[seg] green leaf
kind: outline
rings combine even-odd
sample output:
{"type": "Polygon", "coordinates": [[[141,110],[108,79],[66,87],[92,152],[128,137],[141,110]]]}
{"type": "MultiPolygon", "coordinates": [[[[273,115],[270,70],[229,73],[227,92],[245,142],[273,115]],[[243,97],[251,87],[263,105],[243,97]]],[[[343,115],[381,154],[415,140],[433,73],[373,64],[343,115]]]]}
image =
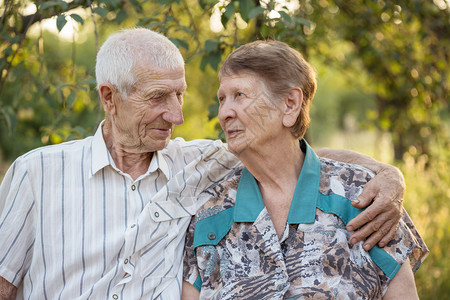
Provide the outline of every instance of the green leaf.
{"type": "Polygon", "coordinates": [[[189,46],[188,43],[183,40],[176,38],[169,38],[169,40],[170,40],[179,48],[184,48],[185,50],[189,50],[189,46]]]}
{"type": "Polygon", "coordinates": [[[224,27],[226,27],[226,25],[228,22],[232,17],[235,12],[235,8],[232,1],[225,7],[225,11],[221,16],[221,22],[224,27]]]}
{"type": "Polygon", "coordinates": [[[296,17],[296,21],[305,25],[306,25],[309,29],[311,25],[310,22],[305,19],[300,17],[296,17]]]}
{"type": "Polygon", "coordinates": [[[102,17],[105,17],[108,12],[108,10],[106,8],[102,7],[97,7],[92,10],[92,11],[102,17]]]}
{"type": "Polygon", "coordinates": [[[284,11],[278,11],[278,12],[280,15],[286,22],[291,23],[292,21],[291,17],[284,11]]]}
{"type": "Polygon", "coordinates": [[[96,79],[93,77],[89,77],[89,78],[84,80],[79,83],[82,84],[90,84],[88,85],[96,84],[96,79]]]}
{"type": "Polygon", "coordinates": [[[67,98],[65,102],[66,107],[71,108],[72,108],[73,104],[76,99],[76,92],[72,90],[67,98]]]}
{"type": "Polygon", "coordinates": [[[152,21],[156,21],[157,19],[153,16],[149,17],[147,17],[142,19],[138,22],[137,26],[143,26],[147,24],[152,21]]]}
{"type": "Polygon", "coordinates": [[[119,24],[121,24],[127,17],[127,12],[124,10],[120,10],[116,16],[115,21],[119,24]]]}
{"type": "Polygon", "coordinates": [[[235,12],[235,7],[233,2],[230,2],[225,8],[225,10],[224,15],[229,19],[231,19],[233,15],[235,12]]]}
{"type": "Polygon", "coordinates": [[[141,13],[143,12],[142,4],[138,1],[136,0],[132,0],[130,1],[131,3],[134,7],[136,11],[136,12],[141,13]]]}
{"type": "Polygon", "coordinates": [[[68,4],[66,2],[62,1],[46,1],[39,6],[39,10],[44,10],[50,7],[59,6],[64,10],[66,10],[68,8],[68,4]]]}
{"type": "Polygon", "coordinates": [[[63,28],[67,22],[66,17],[65,15],[58,15],[57,18],[56,23],[58,31],[60,32],[63,28]]]}
{"type": "Polygon", "coordinates": [[[74,20],[82,25],[84,24],[84,22],[82,18],[82,17],[77,14],[71,14],[70,17],[74,20]]]}
{"type": "MultiPolygon", "coordinates": [[[[218,115],[218,111],[219,105],[217,101],[208,106],[208,120],[211,120],[218,115]]],[[[215,99],[217,99],[217,96],[215,96],[215,99]]]]}
{"type": "Polygon", "coordinates": [[[260,6],[256,6],[258,7],[253,8],[249,13],[248,15],[249,19],[253,19],[260,15],[261,13],[262,15],[265,11],[265,9],[260,6]]]}
{"type": "Polygon", "coordinates": [[[207,52],[211,52],[217,50],[217,48],[219,44],[219,42],[211,39],[207,39],[209,40],[206,40],[204,46],[204,50],[207,52]]]}
{"type": "Polygon", "coordinates": [[[4,106],[0,111],[0,117],[3,117],[4,118],[9,132],[12,133],[16,127],[17,123],[17,115],[13,108],[10,106],[4,106]]]}
{"type": "Polygon", "coordinates": [[[206,66],[209,65],[210,65],[213,70],[217,70],[218,68],[218,66],[221,61],[221,52],[219,51],[214,51],[216,52],[211,52],[204,55],[203,55],[200,66],[201,70],[205,70],[206,66]]]}
{"type": "Polygon", "coordinates": [[[178,4],[180,4],[180,0],[158,0],[158,3],[162,5],[168,5],[172,4],[176,2],[178,4]]]}
{"type": "Polygon", "coordinates": [[[241,16],[243,20],[247,22],[250,20],[249,15],[249,14],[255,7],[255,5],[253,1],[245,0],[239,0],[239,11],[241,16]]]}
{"type": "Polygon", "coordinates": [[[216,3],[216,0],[198,0],[198,2],[200,6],[202,9],[203,10],[208,10],[213,7],[216,3]]]}

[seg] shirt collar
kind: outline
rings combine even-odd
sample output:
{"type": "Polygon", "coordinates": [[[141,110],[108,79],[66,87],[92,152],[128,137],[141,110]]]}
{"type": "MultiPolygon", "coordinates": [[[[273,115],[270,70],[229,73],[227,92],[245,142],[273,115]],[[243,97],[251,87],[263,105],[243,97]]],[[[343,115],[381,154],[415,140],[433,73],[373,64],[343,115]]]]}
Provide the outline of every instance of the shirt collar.
{"type": "MultiPolygon", "coordinates": [[[[106,166],[110,165],[117,169],[113,160],[106,146],[102,131],[102,127],[105,121],[102,121],[97,130],[93,138],[92,144],[91,169],[91,177],[106,166]]],[[[159,168],[168,180],[170,177],[170,169],[168,164],[166,160],[160,151],[155,151],[150,164],[148,170],[144,176],[151,173],[156,171],[159,168]]]]}
{"type": "MultiPolygon", "coordinates": [[[[305,155],[303,166],[297,183],[287,220],[288,224],[310,223],[314,223],[320,180],[320,162],[318,157],[303,138],[300,142],[300,146],[305,155]]],[[[264,207],[261,195],[256,181],[252,174],[245,168],[242,172],[237,191],[234,213],[234,222],[254,222],[264,207]]]]}

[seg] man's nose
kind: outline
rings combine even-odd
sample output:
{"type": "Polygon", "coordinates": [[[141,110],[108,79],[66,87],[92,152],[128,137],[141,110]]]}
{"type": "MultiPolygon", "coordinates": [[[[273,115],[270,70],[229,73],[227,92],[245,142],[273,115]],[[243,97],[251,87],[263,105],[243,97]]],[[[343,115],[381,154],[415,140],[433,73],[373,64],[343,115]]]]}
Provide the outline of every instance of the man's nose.
{"type": "Polygon", "coordinates": [[[182,110],[182,101],[179,101],[178,97],[175,95],[170,97],[169,96],[167,110],[164,114],[163,117],[166,121],[176,125],[180,125],[184,122],[182,110]]]}

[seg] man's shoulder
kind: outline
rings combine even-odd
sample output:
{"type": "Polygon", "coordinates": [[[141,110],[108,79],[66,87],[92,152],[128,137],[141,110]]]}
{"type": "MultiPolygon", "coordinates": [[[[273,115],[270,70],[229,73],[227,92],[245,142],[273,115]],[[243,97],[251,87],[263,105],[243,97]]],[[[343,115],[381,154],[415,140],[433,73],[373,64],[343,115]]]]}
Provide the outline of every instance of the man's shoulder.
{"type": "Polygon", "coordinates": [[[320,188],[320,193],[327,195],[336,194],[351,200],[360,194],[365,184],[373,178],[375,174],[370,170],[362,166],[354,164],[350,164],[332,160],[324,158],[320,158],[321,167],[320,188]]]}
{"type": "Polygon", "coordinates": [[[177,138],[170,140],[169,144],[161,151],[164,153],[170,153],[178,151],[187,152],[195,152],[199,153],[203,150],[211,148],[226,148],[226,144],[219,140],[202,139],[198,139],[187,141],[181,137],[177,137],[177,138]]]}
{"type": "Polygon", "coordinates": [[[16,161],[20,163],[34,161],[42,157],[43,158],[49,159],[63,156],[67,157],[71,155],[76,155],[81,157],[84,149],[90,148],[91,142],[94,136],[90,136],[83,139],[64,142],[59,144],[49,145],[40,147],[32,150],[26,153],[19,157],[16,161]]]}

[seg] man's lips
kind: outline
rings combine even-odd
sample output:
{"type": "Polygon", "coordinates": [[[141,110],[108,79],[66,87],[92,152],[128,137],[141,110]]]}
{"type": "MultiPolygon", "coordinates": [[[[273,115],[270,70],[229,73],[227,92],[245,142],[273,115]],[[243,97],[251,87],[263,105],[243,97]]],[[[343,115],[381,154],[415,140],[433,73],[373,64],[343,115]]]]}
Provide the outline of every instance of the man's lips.
{"type": "Polygon", "coordinates": [[[162,135],[166,135],[171,134],[172,128],[167,128],[161,127],[163,128],[151,128],[149,129],[157,133],[162,135]]]}
{"type": "Polygon", "coordinates": [[[227,129],[226,132],[228,137],[232,138],[233,137],[237,135],[243,131],[239,129],[227,129]]]}

